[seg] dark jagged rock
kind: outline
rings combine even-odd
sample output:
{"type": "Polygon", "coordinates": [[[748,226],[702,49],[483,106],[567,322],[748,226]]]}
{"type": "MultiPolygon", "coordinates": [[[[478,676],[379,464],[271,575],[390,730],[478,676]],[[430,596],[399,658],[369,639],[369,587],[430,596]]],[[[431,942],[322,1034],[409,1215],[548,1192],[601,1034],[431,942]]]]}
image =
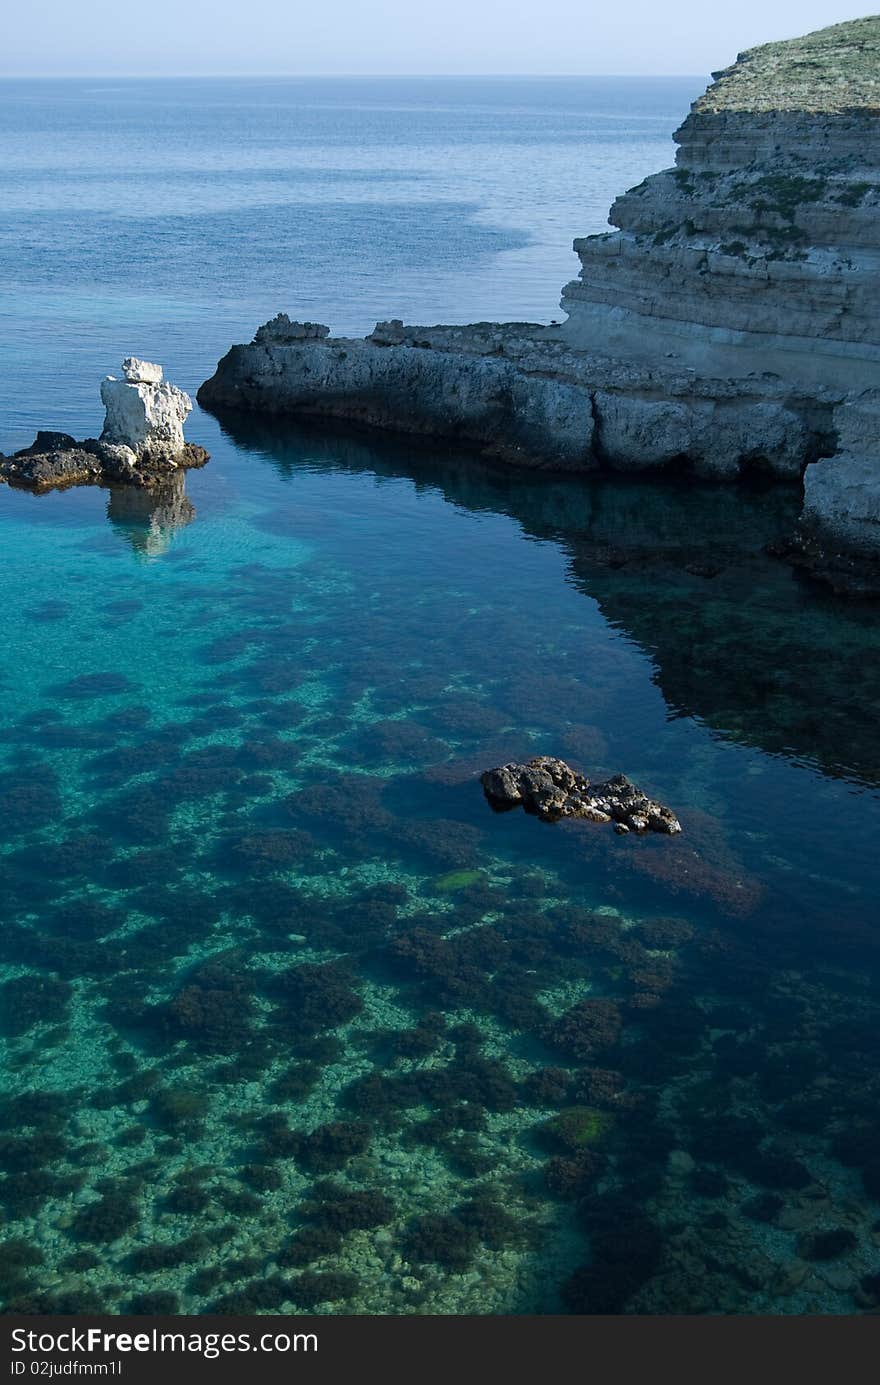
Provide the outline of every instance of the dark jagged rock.
{"type": "Polygon", "coordinates": [[[43,451],[37,449],[39,439],[48,435],[38,433],[36,442],[29,448],[10,457],[0,457],[0,477],[11,485],[34,490],[43,490],[98,482],[101,475],[101,463],[99,458],[81,444],[74,442],[72,446],[59,447],[55,446],[43,451]]]}
{"type": "Polygon", "coordinates": [[[546,821],[556,821],[562,818],[581,818],[600,823],[614,822],[615,830],[643,832],[648,830],[671,834],[681,832],[681,824],[671,809],[649,798],[623,775],[617,775],[605,781],[592,783],[560,759],[539,755],[522,764],[512,763],[486,771],[480,779],[490,805],[502,811],[519,805],[546,821]]]}
{"type": "Polygon", "coordinates": [[[307,340],[322,340],[329,335],[329,326],[310,322],[292,321],[287,313],[278,313],[274,318],[259,328],[255,334],[254,341],[259,344],[274,343],[282,343],[307,340]]]}
{"type": "Polygon", "coordinates": [[[73,436],[63,432],[47,430],[38,430],[34,443],[28,448],[19,450],[15,455],[19,457],[24,457],[34,454],[48,453],[58,451],[65,451],[77,448],[79,445],[73,436]]]}
{"type": "Polygon", "coordinates": [[[65,435],[38,433],[34,445],[8,457],[0,456],[0,479],[13,486],[39,491],[85,484],[125,485],[149,489],[166,481],[180,470],[203,466],[209,459],[208,451],[198,445],[186,443],[174,456],[161,457],[155,454],[140,459],[126,447],[105,444],[92,438],[79,443],[72,439],[69,445],[37,449],[41,438],[57,438],[65,435]]]}

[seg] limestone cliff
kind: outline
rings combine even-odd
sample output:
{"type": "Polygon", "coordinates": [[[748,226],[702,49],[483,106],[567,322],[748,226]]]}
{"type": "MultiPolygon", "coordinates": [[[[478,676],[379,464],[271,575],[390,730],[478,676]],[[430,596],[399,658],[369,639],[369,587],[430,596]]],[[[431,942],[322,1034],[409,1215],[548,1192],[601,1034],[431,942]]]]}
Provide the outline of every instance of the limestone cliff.
{"type": "Polygon", "coordinates": [[[880,362],[880,17],[870,17],[742,53],[732,67],[720,72],[674,136],[678,144],[676,167],[647,179],[614,202],[609,219],[619,231],[574,242],[582,264],[580,276],[564,289],[562,303],[569,316],[562,335],[575,346],[603,341],[611,349],[642,357],[666,350],[706,373],[744,374],[764,368],[801,381],[853,387],[877,382],[880,362]]]}
{"type": "Polygon", "coordinates": [[[283,313],[260,329],[251,344],[233,347],[198,394],[205,406],[331,417],[389,429],[456,440],[518,464],[570,470],[686,469],[697,475],[732,479],[754,469],[792,479],[806,473],[805,534],[810,533],[810,566],[821,566],[826,544],[880,555],[880,442],[875,392],[880,386],[880,17],[871,17],[748,51],[715,79],[678,131],[678,163],[620,197],[610,212],[616,232],[575,241],[582,274],[562,292],[567,321],[551,327],[520,323],[409,327],[396,320],[381,324],[364,340],[334,339],[319,325],[293,323],[283,313]]]}

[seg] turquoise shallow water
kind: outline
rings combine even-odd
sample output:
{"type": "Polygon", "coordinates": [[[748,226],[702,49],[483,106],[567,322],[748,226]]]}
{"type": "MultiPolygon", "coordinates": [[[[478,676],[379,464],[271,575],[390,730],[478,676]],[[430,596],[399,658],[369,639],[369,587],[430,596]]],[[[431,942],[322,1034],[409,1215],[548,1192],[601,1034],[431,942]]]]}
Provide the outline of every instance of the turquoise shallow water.
{"type": "MultiPolygon", "coordinates": [[[[793,523],[797,493],[524,476],[429,446],[195,413],[188,432],[213,458],[181,488],[149,498],[91,488],[37,497],[0,487],[0,551],[7,595],[0,683],[0,1024],[1,1296],[14,1311],[501,1312],[857,1312],[878,1303],[877,1019],[878,635],[874,608],[842,604],[803,584],[764,550],[793,523]],[[487,808],[477,776],[489,764],[546,751],[599,775],[622,770],[681,814],[682,837],[633,840],[586,823],[554,827],[487,808]]],[[[131,306],[106,259],[92,272],[96,338],[29,320],[5,346],[20,391],[9,428],[43,422],[36,347],[57,363],[46,387],[61,409],[63,347],[80,342],[70,411],[94,410],[86,360],[132,334],[131,306]]],[[[164,324],[170,349],[197,380],[213,363],[185,314],[164,324]]]]}
{"type": "Polygon", "coordinates": [[[197,428],[213,460],[178,493],[138,516],[129,498],[91,489],[43,497],[0,491],[0,530],[9,590],[0,783],[6,833],[2,858],[5,1197],[12,1306],[393,1312],[850,1310],[860,1280],[873,1273],[876,1170],[870,1067],[876,1032],[874,721],[876,634],[866,610],[825,603],[759,550],[791,517],[789,496],[538,480],[487,471],[466,457],[230,420],[197,428]],[[600,774],[622,768],[682,813],[682,839],[624,840],[590,825],[567,830],[487,809],[475,774],[489,763],[549,750],[600,774]],[[725,522],[739,541],[713,576],[701,575],[689,535],[725,522]],[[809,1238],[829,1229],[844,1235],[843,1252],[815,1261],[809,1238]],[[839,736],[810,729],[828,713],[847,728],[839,736]],[[665,541],[646,553],[637,525],[665,541]]]}

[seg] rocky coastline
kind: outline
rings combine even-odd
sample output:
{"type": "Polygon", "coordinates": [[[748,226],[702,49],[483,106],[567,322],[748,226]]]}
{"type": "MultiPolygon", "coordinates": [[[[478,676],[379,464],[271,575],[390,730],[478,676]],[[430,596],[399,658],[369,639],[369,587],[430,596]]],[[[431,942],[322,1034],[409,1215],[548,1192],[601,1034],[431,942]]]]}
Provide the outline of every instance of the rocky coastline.
{"type": "Polygon", "coordinates": [[[251,346],[234,346],[197,394],[203,406],[246,408],[269,414],[327,417],[412,434],[444,438],[476,447],[486,456],[540,469],[589,472],[603,469],[640,473],[686,464],[698,477],[730,479],[758,466],[786,479],[798,476],[805,463],[833,450],[833,413],[841,392],[799,390],[771,376],[746,380],[702,379],[685,370],[611,357],[573,348],[535,324],[476,324],[466,327],[409,327],[396,320],[382,323],[364,340],[298,335],[299,324],[280,316],[260,329],[251,346]]]}
{"type": "Polygon", "coordinates": [[[619,198],[610,212],[614,232],[575,241],[582,273],[562,291],[563,324],[501,323],[423,327],[383,321],[365,339],[333,338],[324,325],[293,322],[283,312],[259,329],[250,345],[234,345],[197,394],[203,406],[332,419],[460,443],[515,465],[562,471],[684,472],[711,480],[733,480],[756,473],[804,483],[805,504],[790,550],[819,577],[832,570],[840,590],[872,593],[880,538],[880,330],[880,17],[874,16],[749,51],[716,77],[677,133],[677,163],[619,198]]]}
{"type": "Polygon", "coordinates": [[[184,441],[183,426],[193,404],[186,393],[164,379],[162,366],[130,356],[122,362],[122,380],[109,375],[101,382],[101,397],[105,407],[105,422],[100,438],[78,441],[67,433],[39,430],[32,445],[9,456],[0,455],[0,481],[37,492],[86,484],[149,489],[164,485],[180,471],[205,465],[210,456],[204,448],[184,441]]]}

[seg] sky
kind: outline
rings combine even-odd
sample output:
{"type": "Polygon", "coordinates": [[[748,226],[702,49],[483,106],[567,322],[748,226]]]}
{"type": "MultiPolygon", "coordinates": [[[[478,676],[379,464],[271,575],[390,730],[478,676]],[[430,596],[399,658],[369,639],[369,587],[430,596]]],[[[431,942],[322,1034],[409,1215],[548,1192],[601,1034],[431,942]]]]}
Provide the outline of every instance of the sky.
{"type": "Polygon", "coordinates": [[[0,53],[0,76],[244,75],[463,75],[706,74],[729,64],[743,47],[804,33],[870,11],[832,0],[738,0],[734,5],[703,0],[523,0],[291,0],[34,0],[6,7],[0,53]]]}

